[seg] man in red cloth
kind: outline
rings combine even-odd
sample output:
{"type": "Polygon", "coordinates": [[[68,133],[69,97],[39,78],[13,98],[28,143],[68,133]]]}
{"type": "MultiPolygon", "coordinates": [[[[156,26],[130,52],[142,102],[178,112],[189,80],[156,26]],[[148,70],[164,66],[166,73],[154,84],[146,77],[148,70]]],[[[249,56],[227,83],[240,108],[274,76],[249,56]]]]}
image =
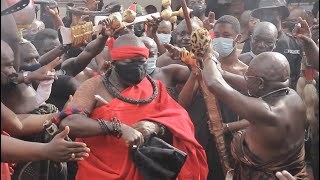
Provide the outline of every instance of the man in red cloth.
{"type": "Polygon", "coordinates": [[[76,92],[73,99],[68,106],[81,108],[87,113],[70,115],[61,121],[60,128],[70,126],[70,135],[78,138],[76,141],[85,142],[91,150],[89,158],[87,160],[78,163],[77,180],[86,180],[90,179],[99,180],[113,180],[117,179],[126,180],[143,180],[144,178],[138,171],[133,162],[130,155],[131,149],[143,144],[144,137],[154,132],[161,138],[175,147],[187,153],[187,159],[179,174],[177,179],[182,180],[206,180],[208,172],[205,152],[196,140],[194,136],[194,127],[186,111],[169,96],[164,85],[159,81],[152,80],[146,73],[147,64],[146,62],[149,56],[149,51],[141,40],[133,35],[123,35],[117,39],[111,47],[110,54],[112,58],[112,66],[104,77],[96,78],[92,78],[83,83],[76,92]],[[98,95],[101,98],[94,98],[98,95]]]}

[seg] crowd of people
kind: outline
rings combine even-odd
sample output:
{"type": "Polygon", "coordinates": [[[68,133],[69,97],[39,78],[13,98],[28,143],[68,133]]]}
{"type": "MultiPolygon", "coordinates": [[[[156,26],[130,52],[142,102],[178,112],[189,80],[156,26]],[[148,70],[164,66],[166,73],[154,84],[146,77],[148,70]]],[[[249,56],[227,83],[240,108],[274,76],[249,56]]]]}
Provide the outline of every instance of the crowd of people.
{"type": "MultiPolygon", "coordinates": [[[[84,7],[75,7],[73,3],[67,5],[78,11],[67,11],[66,17],[61,17],[57,7],[45,7],[46,18],[41,20],[32,15],[32,24],[21,29],[14,14],[24,10],[24,5],[12,8],[6,0],[1,2],[1,179],[8,180],[41,179],[52,180],[141,180],[145,179],[214,180],[253,180],[268,179],[291,180],[302,179],[319,180],[319,0],[310,12],[299,6],[291,5],[284,0],[261,0],[250,3],[241,1],[243,12],[238,11],[238,0],[226,13],[209,11],[211,6],[204,0],[187,0],[187,6],[191,9],[190,18],[172,17],[168,20],[162,17],[161,11],[152,6],[143,7],[137,2],[126,8],[116,2],[103,5],[102,1],[86,0],[84,7]],[[124,14],[127,8],[134,12],[137,17],[159,12],[159,18],[153,17],[131,25],[115,27],[111,16],[99,22],[100,31],[78,46],[63,43],[62,28],[74,28],[93,21],[96,12],[124,14]]],[[[162,10],[169,7],[171,0],[163,0],[162,10]]]]}

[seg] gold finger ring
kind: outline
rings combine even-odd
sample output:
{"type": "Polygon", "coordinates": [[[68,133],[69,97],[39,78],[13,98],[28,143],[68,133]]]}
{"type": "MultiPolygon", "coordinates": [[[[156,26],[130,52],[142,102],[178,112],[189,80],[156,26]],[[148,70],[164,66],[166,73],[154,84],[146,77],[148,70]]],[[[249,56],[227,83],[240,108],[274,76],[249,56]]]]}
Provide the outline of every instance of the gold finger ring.
{"type": "Polygon", "coordinates": [[[75,153],[72,153],[71,155],[71,159],[75,159],[75,153]]]}

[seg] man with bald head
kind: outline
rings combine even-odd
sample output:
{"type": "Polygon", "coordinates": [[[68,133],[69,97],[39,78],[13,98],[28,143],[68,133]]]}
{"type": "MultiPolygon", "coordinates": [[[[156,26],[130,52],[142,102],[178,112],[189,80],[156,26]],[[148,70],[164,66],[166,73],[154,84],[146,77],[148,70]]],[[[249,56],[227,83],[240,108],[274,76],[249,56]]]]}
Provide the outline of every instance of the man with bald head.
{"type": "MultiPolygon", "coordinates": [[[[147,73],[147,61],[150,55],[149,50],[139,38],[133,35],[122,35],[113,44],[109,44],[112,63],[111,67],[104,76],[97,78],[92,78],[84,82],[77,90],[72,100],[67,107],[75,107],[82,108],[86,114],[75,114],[68,116],[61,121],[60,127],[70,126],[70,135],[78,138],[77,141],[86,142],[91,149],[90,158],[86,161],[78,162],[77,180],[85,180],[89,179],[102,180],[106,179],[113,180],[119,179],[128,180],[139,180],[144,178],[135,165],[130,155],[131,150],[136,148],[143,144],[145,137],[155,132],[158,137],[171,144],[175,147],[187,153],[188,157],[183,167],[178,175],[178,179],[194,179],[201,180],[206,178],[208,172],[205,152],[194,137],[194,128],[187,112],[170,97],[161,82],[153,80],[147,73]]],[[[168,179],[168,177],[164,177],[161,179],[168,179]]]]}
{"type": "Polygon", "coordinates": [[[243,95],[228,85],[222,77],[214,61],[215,57],[209,58],[204,63],[204,77],[210,91],[215,95],[235,112],[250,122],[250,125],[244,130],[237,132],[234,136],[231,149],[236,162],[234,170],[234,180],[250,179],[254,180],[265,179],[276,179],[275,175],[277,171],[287,170],[294,176],[302,179],[306,177],[306,164],[304,161],[304,131],[306,124],[306,111],[305,106],[298,94],[293,90],[289,88],[290,74],[290,67],[286,58],[279,53],[271,52],[263,52],[252,60],[244,77],[247,82],[248,89],[248,93],[251,97],[243,95]]]}
{"type": "Polygon", "coordinates": [[[248,65],[249,65],[252,59],[258,55],[264,52],[270,52],[274,50],[276,46],[278,34],[278,30],[277,29],[272,23],[268,22],[260,22],[256,27],[253,32],[251,42],[250,41],[251,47],[251,51],[243,54],[239,55],[239,60],[248,65]]]}

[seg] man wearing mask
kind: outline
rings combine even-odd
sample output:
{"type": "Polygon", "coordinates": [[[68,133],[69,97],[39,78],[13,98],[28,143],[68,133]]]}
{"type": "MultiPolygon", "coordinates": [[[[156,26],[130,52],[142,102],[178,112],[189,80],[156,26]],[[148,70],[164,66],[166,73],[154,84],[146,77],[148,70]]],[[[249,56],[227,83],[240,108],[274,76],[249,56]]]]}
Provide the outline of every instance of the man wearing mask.
{"type": "Polygon", "coordinates": [[[190,0],[188,4],[188,7],[191,9],[193,9],[193,12],[191,14],[192,16],[196,16],[197,17],[202,21],[204,21],[206,18],[205,11],[206,13],[206,5],[205,0],[190,0]]]}
{"type": "Polygon", "coordinates": [[[167,51],[165,47],[163,45],[166,43],[170,44],[169,43],[171,42],[172,32],[172,26],[170,21],[162,20],[161,22],[159,17],[159,19],[153,18],[153,19],[148,21],[148,27],[147,36],[153,39],[157,45],[157,48],[159,52],[159,57],[167,51]]]}
{"type": "Polygon", "coordinates": [[[106,72],[105,76],[98,78],[93,78],[83,83],[76,92],[73,99],[67,107],[78,107],[84,109],[86,115],[82,114],[75,114],[68,116],[61,121],[60,128],[70,126],[70,135],[78,137],[77,141],[85,141],[91,149],[89,156],[93,158],[77,163],[79,167],[76,178],[78,180],[85,180],[90,179],[101,180],[106,179],[113,180],[117,179],[130,180],[144,179],[142,175],[134,164],[130,156],[130,150],[136,148],[144,143],[144,137],[154,132],[161,138],[179,149],[183,150],[187,153],[188,157],[177,178],[182,180],[191,178],[192,179],[201,180],[206,178],[208,173],[205,152],[195,139],[193,127],[187,112],[168,95],[163,85],[159,81],[155,81],[149,76],[147,76],[147,60],[149,57],[149,50],[139,38],[133,35],[124,35],[119,37],[111,47],[110,52],[112,63],[112,67],[106,72]],[[96,101],[94,95],[100,95],[104,102],[96,101]],[[117,124],[117,128],[111,124],[117,124]]]}
{"type": "Polygon", "coordinates": [[[250,62],[254,58],[258,55],[264,52],[270,52],[274,50],[276,46],[278,34],[278,30],[277,29],[272,23],[266,22],[260,22],[256,27],[253,32],[251,42],[251,51],[246,53],[242,54],[239,55],[239,59],[244,63],[249,66],[250,62]]]}
{"type": "Polygon", "coordinates": [[[290,86],[292,89],[296,89],[296,84],[300,76],[301,63],[303,56],[303,50],[301,46],[294,37],[290,35],[283,32],[281,24],[282,20],[289,16],[289,11],[286,5],[286,0],[261,0],[258,8],[252,11],[252,16],[256,18],[260,19],[260,22],[265,21],[273,23],[278,29],[278,41],[276,47],[273,51],[278,52],[284,55],[287,59],[290,65],[291,72],[290,77],[290,86]]]}

